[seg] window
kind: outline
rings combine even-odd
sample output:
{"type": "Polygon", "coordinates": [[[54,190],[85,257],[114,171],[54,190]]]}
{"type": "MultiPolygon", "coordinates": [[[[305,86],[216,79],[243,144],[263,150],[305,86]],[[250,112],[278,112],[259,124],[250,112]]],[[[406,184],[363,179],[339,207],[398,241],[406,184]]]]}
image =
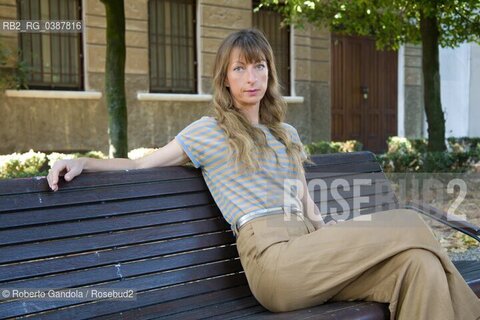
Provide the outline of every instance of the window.
{"type": "Polygon", "coordinates": [[[177,93],[196,93],[196,64],[195,21],[195,0],[149,0],[149,56],[150,78],[150,92],[177,93]]]}
{"type": "MultiPolygon", "coordinates": [[[[271,44],[275,59],[279,81],[281,88],[281,93],[285,96],[290,96],[290,31],[289,26],[281,27],[282,18],[281,14],[270,9],[262,7],[258,12],[253,13],[253,26],[257,28],[263,32],[271,44]]],[[[257,7],[260,1],[253,1],[253,8],[257,7]]]]}
{"type": "MultiPolygon", "coordinates": [[[[20,33],[19,37],[20,49],[20,60],[26,65],[28,86],[32,89],[58,89],[81,90],[83,87],[82,52],[81,33],[20,33]]],[[[81,11],[80,0],[17,0],[18,15],[20,20],[81,20],[81,11]]]]}

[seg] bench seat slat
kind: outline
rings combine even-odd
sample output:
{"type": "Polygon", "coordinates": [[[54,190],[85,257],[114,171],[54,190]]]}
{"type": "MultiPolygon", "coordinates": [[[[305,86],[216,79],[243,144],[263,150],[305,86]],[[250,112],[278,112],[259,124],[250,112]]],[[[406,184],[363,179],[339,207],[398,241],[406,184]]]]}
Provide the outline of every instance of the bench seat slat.
{"type": "Polygon", "coordinates": [[[123,314],[124,319],[132,318],[139,319],[167,319],[171,318],[176,319],[188,319],[188,313],[195,309],[193,312],[198,314],[197,319],[202,318],[201,313],[197,313],[202,306],[206,306],[211,309],[214,305],[216,310],[223,303],[238,299],[247,298],[254,299],[249,304],[258,304],[255,299],[251,296],[251,292],[248,286],[244,285],[245,286],[240,286],[189,297],[165,303],[130,311],[123,314]]]}
{"type": "Polygon", "coordinates": [[[358,301],[359,302],[335,302],[295,311],[282,313],[272,313],[266,312],[245,317],[242,319],[270,320],[277,319],[282,320],[299,319],[346,320],[374,320],[389,319],[390,313],[387,304],[383,304],[379,303],[358,301]]]}
{"type": "MultiPolygon", "coordinates": [[[[236,311],[240,310],[244,310],[258,305],[258,303],[251,293],[247,292],[245,297],[234,297],[237,299],[224,302],[218,301],[213,308],[211,305],[201,306],[202,302],[204,304],[208,301],[199,301],[197,305],[200,305],[200,307],[196,309],[175,314],[168,316],[160,317],[166,320],[183,319],[188,320],[192,319],[207,318],[211,316],[216,316],[221,315],[225,318],[227,318],[227,314],[236,311]]],[[[160,319],[157,315],[154,319],[160,319]]]]}
{"type": "Polygon", "coordinates": [[[15,245],[0,248],[0,263],[10,262],[50,257],[60,255],[83,252],[125,245],[143,243],[153,241],[163,240],[175,237],[179,237],[220,231],[228,229],[228,225],[223,221],[217,218],[211,220],[193,221],[189,223],[174,225],[170,225],[109,233],[70,239],[65,239],[26,244],[15,245]]]}
{"type": "MultiPolygon", "coordinates": [[[[386,304],[359,301],[357,302],[332,302],[314,307],[298,310],[292,312],[278,313],[271,313],[264,308],[257,304],[256,308],[245,308],[238,311],[207,318],[211,319],[237,319],[241,317],[243,319],[283,319],[287,320],[294,319],[305,319],[352,320],[381,320],[389,317],[390,313],[386,304]]],[[[205,314],[209,314],[217,315],[217,308],[205,308],[205,314]]],[[[196,313],[192,312],[191,317],[186,316],[183,319],[195,319],[196,313]]],[[[174,319],[174,317],[168,317],[165,319],[174,319]]],[[[181,316],[176,319],[182,319],[181,316]]]]}
{"type": "Polygon", "coordinates": [[[242,309],[237,311],[230,312],[227,314],[223,314],[221,315],[208,317],[209,320],[215,320],[234,319],[242,319],[248,316],[252,316],[261,314],[269,311],[259,304],[258,304],[251,307],[242,309]]]}

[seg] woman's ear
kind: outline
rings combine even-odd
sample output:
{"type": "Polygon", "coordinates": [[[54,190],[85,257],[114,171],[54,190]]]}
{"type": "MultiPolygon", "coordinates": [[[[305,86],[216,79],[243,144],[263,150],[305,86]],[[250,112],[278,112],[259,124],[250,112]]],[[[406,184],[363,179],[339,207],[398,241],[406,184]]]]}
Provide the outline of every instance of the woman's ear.
{"type": "Polygon", "coordinates": [[[224,83],[225,87],[229,88],[229,84],[228,80],[227,81],[226,79],[224,83]]]}

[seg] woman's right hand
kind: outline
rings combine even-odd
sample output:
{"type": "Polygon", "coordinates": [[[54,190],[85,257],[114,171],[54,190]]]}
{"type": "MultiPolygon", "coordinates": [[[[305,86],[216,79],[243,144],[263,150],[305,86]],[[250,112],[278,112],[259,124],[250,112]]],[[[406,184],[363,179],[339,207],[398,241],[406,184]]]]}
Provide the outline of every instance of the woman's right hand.
{"type": "Polygon", "coordinates": [[[181,165],[187,162],[189,159],[179,143],[174,138],[170,143],[150,154],[139,159],[134,160],[123,158],[104,159],[82,158],[67,160],[60,160],[56,161],[49,172],[47,179],[50,188],[54,191],[58,191],[58,181],[59,177],[63,172],[65,181],[70,181],[75,177],[81,174],[83,170],[94,171],[132,170],[137,169],[181,165]]]}
{"type": "Polygon", "coordinates": [[[58,191],[58,181],[60,174],[64,173],[64,179],[67,181],[71,181],[75,177],[81,174],[85,166],[85,158],[81,158],[77,159],[57,160],[49,171],[47,178],[48,183],[50,188],[54,191],[58,191]]]}

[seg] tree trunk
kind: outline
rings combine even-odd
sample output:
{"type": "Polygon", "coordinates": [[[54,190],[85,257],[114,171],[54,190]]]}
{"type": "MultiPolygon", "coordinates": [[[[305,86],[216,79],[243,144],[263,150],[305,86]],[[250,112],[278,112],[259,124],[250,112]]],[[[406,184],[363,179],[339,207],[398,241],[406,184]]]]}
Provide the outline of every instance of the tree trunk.
{"type": "Polygon", "coordinates": [[[107,46],[106,50],[105,83],[106,102],[108,107],[108,111],[109,127],[108,131],[109,135],[109,157],[128,157],[128,140],[127,131],[128,127],[125,91],[125,61],[126,57],[125,36],[125,27],[124,0],[100,0],[105,5],[107,22],[106,38],[107,46]]]}
{"type": "Polygon", "coordinates": [[[439,67],[439,47],[438,40],[439,36],[438,23],[435,15],[427,16],[422,11],[421,15],[420,28],[422,43],[422,66],[424,86],[424,102],[428,126],[428,151],[446,151],[445,138],[445,119],[441,104],[440,78],[439,67]]]}

